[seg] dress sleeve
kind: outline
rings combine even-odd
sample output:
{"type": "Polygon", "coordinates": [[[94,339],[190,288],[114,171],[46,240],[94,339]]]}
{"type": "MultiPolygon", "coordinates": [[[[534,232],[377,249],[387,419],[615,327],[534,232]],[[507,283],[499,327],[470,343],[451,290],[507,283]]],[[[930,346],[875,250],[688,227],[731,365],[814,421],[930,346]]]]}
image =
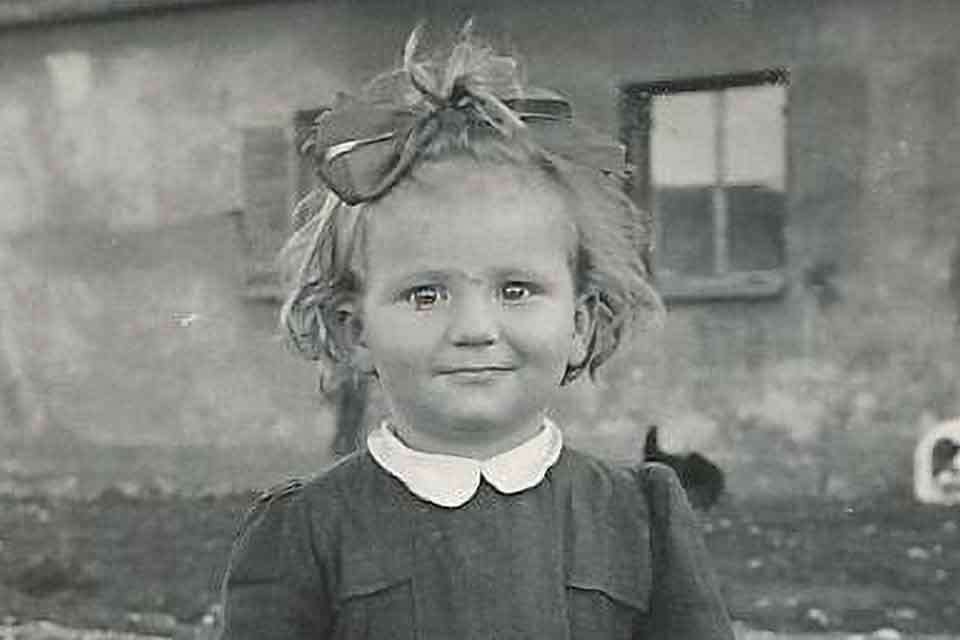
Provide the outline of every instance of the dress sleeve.
{"type": "Polygon", "coordinates": [[[283,488],[265,493],[249,511],[234,543],[223,584],[223,625],[220,640],[317,640],[329,637],[332,624],[331,601],[316,545],[302,485],[292,483],[283,488]]]}
{"type": "Polygon", "coordinates": [[[650,514],[651,549],[653,570],[653,581],[650,599],[650,612],[638,637],[660,640],[733,640],[734,635],[729,617],[718,590],[715,576],[700,531],[700,526],[688,502],[684,491],[674,471],[663,464],[649,463],[643,466],[641,472],[650,514]]]}

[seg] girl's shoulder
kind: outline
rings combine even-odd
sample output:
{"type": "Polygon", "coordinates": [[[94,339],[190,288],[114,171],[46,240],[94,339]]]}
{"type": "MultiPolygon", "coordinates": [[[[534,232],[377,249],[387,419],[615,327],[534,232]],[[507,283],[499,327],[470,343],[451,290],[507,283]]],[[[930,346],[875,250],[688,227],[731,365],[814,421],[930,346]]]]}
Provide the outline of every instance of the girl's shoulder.
{"type": "Polygon", "coordinates": [[[637,532],[641,537],[662,535],[671,530],[695,531],[700,529],[700,525],[690,505],[676,472],[664,464],[653,462],[622,463],[607,461],[581,451],[569,449],[562,458],[569,481],[570,501],[573,517],[578,522],[602,522],[619,531],[627,530],[637,532]]]}
{"type": "Polygon", "coordinates": [[[571,480],[572,489],[589,495],[593,502],[605,503],[609,502],[622,503],[624,507],[633,504],[646,509],[651,503],[670,499],[683,498],[683,490],[675,471],[664,464],[653,462],[617,462],[603,459],[582,450],[566,447],[562,459],[571,480]]]}
{"type": "Polygon", "coordinates": [[[298,517],[315,512],[325,513],[329,520],[348,499],[353,503],[361,501],[374,476],[363,452],[356,452],[339,460],[328,468],[309,476],[298,478],[291,478],[262,491],[254,498],[244,518],[244,527],[250,526],[254,521],[278,521],[287,520],[294,514],[298,517]]]}
{"type": "Polygon", "coordinates": [[[307,505],[309,511],[320,511],[332,517],[345,507],[354,510],[370,501],[375,502],[381,498],[383,479],[378,467],[364,448],[337,460],[334,464],[319,472],[297,481],[298,487],[296,491],[307,505]]]}
{"type": "Polygon", "coordinates": [[[621,463],[604,460],[588,453],[567,448],[557,466],[556,480],[565,484],[566,506],[564,513],[568,528],[576,534],[567,551],[567,564],[572,584],[588,585],[641,609],[646,608],[654,583],[654,575],[664,570],[650,552],[661,545],[678,526],[683,530],[695,531],[695,524],[688,517],[688,508],[676,491],[682,491],[674,473],[669,467],[642,462],[621,463]]]}

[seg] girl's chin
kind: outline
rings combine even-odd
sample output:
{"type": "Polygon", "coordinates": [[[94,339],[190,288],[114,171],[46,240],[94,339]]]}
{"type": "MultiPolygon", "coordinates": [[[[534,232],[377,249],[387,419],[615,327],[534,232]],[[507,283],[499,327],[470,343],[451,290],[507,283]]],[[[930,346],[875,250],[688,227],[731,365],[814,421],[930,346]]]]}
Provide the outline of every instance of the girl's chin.
{"type": "Polygon", "coordinates": [[[494,413],[465,411],[439,416],[433,416],[429,419],[423,418],[419,424],[414,423],[413,430],[435,441],[447,440],[455,444],[483,445],[516,438],[523,439],[534,434],[540,429],[542,412],[531,415],[530,419],[518,422],[514,420],[505,420],[503,416],[494,413]]]}
{"type": "Polygon", "coordinates": [[[441,433],[450,434],[457,434],[461,436],[473,434],[479,437],[488,436],[507,435],[521,431],[525,428],[512,423],[505,423],[493,416],[462,414],[448,417],[445,423],[445,428],[438,429],[441,433]]]}

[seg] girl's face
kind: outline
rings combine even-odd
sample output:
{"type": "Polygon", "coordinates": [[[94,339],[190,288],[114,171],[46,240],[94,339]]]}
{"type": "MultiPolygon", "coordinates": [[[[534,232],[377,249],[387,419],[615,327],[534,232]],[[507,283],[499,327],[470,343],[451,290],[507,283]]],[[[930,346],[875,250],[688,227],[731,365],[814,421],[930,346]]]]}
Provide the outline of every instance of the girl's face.
{"type": "Polygon", "coordinates": [[[539,429],[543,411],[550,405],[568,363],[583,358],[590,325],[589,309],[576,300],[571,258],[577,239],[561,191],[510,167],[472,172],[451,161],[421,168],[416,176],[370,211],[366,250],[366,282],[360,312],[362,332],[357,355],[376,370],[398,426],[445,452],[487,451],[498,442],[505,450],[539,429]]]}

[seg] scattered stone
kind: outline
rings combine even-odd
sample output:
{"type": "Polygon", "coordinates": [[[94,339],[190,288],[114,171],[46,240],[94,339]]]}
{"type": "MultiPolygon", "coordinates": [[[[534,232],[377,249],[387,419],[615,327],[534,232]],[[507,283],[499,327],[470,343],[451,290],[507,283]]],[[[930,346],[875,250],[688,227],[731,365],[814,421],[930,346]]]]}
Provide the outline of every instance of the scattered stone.
{"type": "Polygon", "coordinates": [[[206,626],[215,626],[221,624],[223,613],[223,605],[216,603],[209,607],[208,611],[203,616],[201,623],[206,626]]]}
{"type": "Polygon", "coordinates": [[[755,570],[763,567],[765,563],[762,559],[758,558],[751,558],[748,562],[748,568],[755,570]]]}
{"type": "Polygon", "coordinates": [[[875,524],[871,523],[866,525],[862,527],[862,533],[867,536],[871,536],[876,534],[880,528],[875,524]]]}
{"type": "Polygon", "coordinates": [[[73,475],[50,475],[23,473],[18,473],[3,478],[0,482],[0,496],[4,496],[22,500],[40,498],[73,499],[80,497],[79,478],[73,475]]]}
{"type": "Polygon", "coordinates": [[[157,477],[147,482],[124,481],[116,483],[103,489],[95,499],[99,501],[111,503],[170,498],[178,494],[178,490],[174,483],[163,477],[157,477]]]}
{"type": "Polygon", "coordinates": [[[31,503],[20,503],[15,508],[18,514],[25,518],[36,521],[41,524],[49,524],[52,520],[52,514],[49,509],[39,504],[31,503]]]}
{"type": "Polygon", "coordinates": [[[814,623],[822,628],[828,627],[830,623],[830,619],[826,612],[818,608],[810,608],[806,614],[806,619],[814,623]]]}
{"type": "Polygon", "coordinates": [[[213,604],[204,615],[199,626],[195,630],[193,640],[215,640],[219,637],[222,626],[222,606],[219,604],[213,604]]]}
{"type": "Polygon", "coordinates": [[[930,553],[926,550],[920,547],[912,547],[907,550],[907,555],[910,559],[919,560],[926,560],[930,558],[930,553]]]}
{"type": "Polygon", "coordinates": [[[901,640],[902,634],[896,629],[887,627],[878,629],[871,636],[877,640],[901,640]]]}
{"type": "Polygon", "coordinates": [[[132,612],[127,614],[127,621],[138,631],[167,636],[172,635],[178,629],[178,621],[174,616],[166,613],[158,612],[132,612]]]}
{"type": "Polygon", "coordinates": [[[953,520],[949,520],[943,523],[942,528],[945,532],[952,533],[957,531],[958,527],[957,523],[953,520]]]}
{"type": "Polygon", "coordinates": [[[735,636],[739,640],[777,640],[780,636],[775,632],[768,630],[755,630],[748,627],[741,622],[735,621],[733,624],[735,636]]]}
{"type": "Polygon", "coordinates": [[[95,500],[105,504],[115,504],[129,501],[133,499],[124,488],[115,485],[104,488],[96,497],[95,500]]]}
{"type": "Polygon", "coordinates": [[[46,620],[34,621],[20,625],[15,623],[7,624],[5,619],[4,624],[0,625],[0,637],[4,640],[161,640],[169,640],[168,636],[148,635],[140,635],[132,633],[97,629],[80,629],[62,626],[46,620]]]}
{"type": "Polygon", "coordinates": [[[196,489],[194,496],[204,498],[220,498],[234,495],[244,493],[244,490],[240,488],[232,482],[221,482],[207,486],[196,489]]]}

